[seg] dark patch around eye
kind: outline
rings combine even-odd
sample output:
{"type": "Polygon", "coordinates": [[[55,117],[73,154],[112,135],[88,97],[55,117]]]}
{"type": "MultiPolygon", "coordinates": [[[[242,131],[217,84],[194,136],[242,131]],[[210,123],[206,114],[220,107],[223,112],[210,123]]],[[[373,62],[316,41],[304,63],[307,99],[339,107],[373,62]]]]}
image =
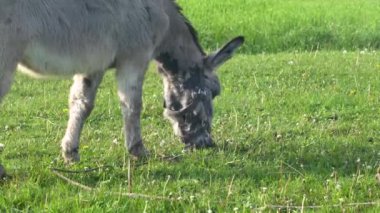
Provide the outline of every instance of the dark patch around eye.
{"type": "Polygon", "coordinates": [[[196,67],[191,68],[189,72],[190,72],[190,78],[187,79],[184,83],[184,88],[187,89],[193,89],[199,87],[201,87],[202,84],[204,84],[204,80],[202,79],[203,73],[202,75],[202,71],[198,66],[194,66],[196,67]]]}
{"type": "Polygon", "coordinates": [[[182,109],[182,106],[179,102],[175,101],[176,102],[172,102],[169,108],[170,110],[174,111],[178,111],[182,109]]]}
{"type": "Polygon", "coordinates": [[[177,59],[172,58],[169,53],[166,52],[159,55],[156,59],[158,61],[163,64],[163,66],[164,70],[173,74],[177,74],[179,71],[179,67],[177,59]]]}

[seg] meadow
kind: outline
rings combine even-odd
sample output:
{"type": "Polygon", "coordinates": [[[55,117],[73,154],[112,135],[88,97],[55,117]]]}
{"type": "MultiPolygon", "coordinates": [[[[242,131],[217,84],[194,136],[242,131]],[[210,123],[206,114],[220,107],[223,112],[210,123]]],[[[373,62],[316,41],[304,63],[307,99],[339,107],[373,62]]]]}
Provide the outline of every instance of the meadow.
{"type": "Polygon", "coordinates": [[[375,0],[252,0],[198,1],[194,0],[179,0],[187,15],[199,31],[203,44],[212,49],[221,44],[237,33],[244,34],[248,40],[242,52],[247,54],[258,53],[273,53],[294,50],[303,50],[314,51],[319,49],[332,50],[355,50],[369,48],[380,49],[380,43],[380,4],[375,0]]]}
{"type": "Polygon", "coordinates": [[[208,51],[213,50],[235,35],[246,35],[247,42],[239,54],[218,70],[223,87],[222,95],[216,98],[213,134],[217,148],[187,153],[182,153],[183,144],[174,135],[170,125],[162,116],[162,82],[152,63],[144,85],[144,107],[142,115],[143,138],[151,153],[150,158],[142,161],[131,161],[124,148],[121,116],[113,70],[109,72],[100,87],[95,108],[85,126],[81,140],[81,162],[74,165],[65,165],[60,155],[60,141],[66,126],[68,110],[67,99],[71,80],[33,80],[21,74],[17,74],[12,90],[1,104],[0,129],[0,142],[6,146],[0,154],[0,160],[11,176],[0,183],[0,211],[19,212],[245,212],[277,211],[358,212],[380,212],[380,182],[375,177],[380,171],[380,5],[375,0],[326,0],[311,1],[307,0],[238,0],[218,1],[180,0],[180,4],[199,32],[200,39],[208,51]],[[52,172],[51,168],[81,171],[91,168],[99,168],[94,171],[62,175],[82,185],[78,187],[60,178],[52,172]],[[143,198],[132,198],[125,195],[129,191],[150,196],[143,198]],[[84,186],[91,187],[93,191],[84,190],[84,186]]]}

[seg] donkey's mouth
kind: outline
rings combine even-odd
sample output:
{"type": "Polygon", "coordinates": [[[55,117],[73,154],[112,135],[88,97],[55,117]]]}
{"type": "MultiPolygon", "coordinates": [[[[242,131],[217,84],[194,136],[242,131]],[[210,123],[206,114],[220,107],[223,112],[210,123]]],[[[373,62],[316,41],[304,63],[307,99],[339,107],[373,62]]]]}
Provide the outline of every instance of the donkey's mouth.
{"type": "Polygon", "coordinates": [[[165,109],[165,115],[171,119],[168,120],[172,120],[176,134],[181,138],[181,140],[185,145],[186,150],[195,148],[197,149],[213,147],[215,146],[212,139],[210,134],[211,130],[209,121],[203,120],[202,116],[193,113],[198,110],[197,109],[200,103],[192,102],[192,103],[183,108],[179,110],[172,110],[168,108],[165,109]]]}
{"type": "Polygon", "coordinates": [[[194,148],[196,149],[211,148],[216,146],[211,137],[208,133],[206,134],[191,134],[181,137],[182,140],[185,145],[185,150],[193,149],[194,148]]]}

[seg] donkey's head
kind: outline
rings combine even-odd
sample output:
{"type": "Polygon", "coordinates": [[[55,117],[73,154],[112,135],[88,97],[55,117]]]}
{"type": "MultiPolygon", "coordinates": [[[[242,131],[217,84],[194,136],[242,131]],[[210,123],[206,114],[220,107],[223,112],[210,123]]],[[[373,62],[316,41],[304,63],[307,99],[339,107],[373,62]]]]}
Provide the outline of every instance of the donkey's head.
{"type": "Polygon", "coordinates": [[[173,126],[175,134],[179,136],[186,145],[187,148],[196,147],[194,148],[212,147],[213,143],[211,135],[211,128],[213,113],[213,99],[220,94],[221,86],[218,78],[215,72],[215,69],[231,58],[236,49],[244,43],[244,37],[237,37],[228,43],[218,51],[210,55],[204,55],[201,62],[174,73],[169,71],[171,69],[178,69],[176,61],[172,56],[165,56],[167,61],[172,61],[166,66],[162,66],[158,69],[164,78],[164,105],[165,109],[164,114],[171,122],[173,126]]]}

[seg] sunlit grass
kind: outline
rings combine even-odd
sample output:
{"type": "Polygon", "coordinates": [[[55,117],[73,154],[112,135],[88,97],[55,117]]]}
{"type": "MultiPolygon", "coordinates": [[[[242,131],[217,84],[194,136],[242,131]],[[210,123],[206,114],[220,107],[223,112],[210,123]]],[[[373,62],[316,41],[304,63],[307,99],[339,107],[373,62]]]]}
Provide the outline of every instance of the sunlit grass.
{"type": "Polygon", "coordinates": [[[6,147],[0,158],[13,177],[1,184],[0,210],[63,211],[117,211],[140,212],[145,210],[149,212],[188,211],[246,211],[271,204],[304,206],[323,205],[325,212],[344,208],[356,211],[377,209],[369,206],[346,206],[346,204],[372,201],[379,202],[380,192],[375,177],[380,158],[380,83],[378,54],[374,52],[300,52],[269,55],[263,54],[254,56],[240,55],[219,70],[223,88],[222,96],[216,98],[213,132],[218,148],[181,155],[182,144],[173,134],[170,126],[162,116],[162,89],[161,80],[152,67],[148,74],[144,90],[144,109],[142,117],[143,137],[152,154],[151,158],[143,164],[136,162],[133,167],[133,192],[181,199],[173,202],[129,198],[108,193],[113,192],[128,191],[127,158],[123,145],[122,125],[113,72],[108,73],[100,89],[95,110],[87,122],[82,136],[81,151],[81,162],[66,169],[81,169],[107,165],[112,167],[91,173],[83,173],[67,176],[80,183],[99,189],[97,193],[88,192],[62,181],[51,172],[50,167],[65,167],[59,155],[59,142],[64,133],[67,117],[67,95],[70,81],[47,81],[33,80],[17,74],[14,87],[1,106],[0,129],[0,140],[6,147]],[[173,160],[163,158],[177,155],[181,156],[173,160]],[[337,204],[342,207],[328,207],[337,204]]]}
{"type": "Polygon", "coordinates": [[[247,43],[243,51],[247,53],[277,52],[293,50],[315,50],[319,49],[340,50],[346,49],[351,50],[380,47],[380,5],[377,0],[223,0],[210,0],[206,1],[194,0],[179,0],[185,12],[197,28],[204,44],[209,48],[213,49],[221,45],[227,40],[236,35],[246,35],[247,43]]]}
{"type": "Polygon", "coordinates": [[[0,212],[106,212],[249,212],[259,210],[276,212],[280,208],[266,209],[261,207],[273,205],[282,206],[281,211],[302,209],[287,209],[288,206],[308,207],[313,206],[324,212],[376,212],[380,211],[380,195],[379,184],[375,177],[380,164],[380,65],[378,49],[380,45],[380,4],[375,0],[319,0],[231,0],[221,1],[179,0],[186,14],[198,30],[202,44],[209,50],[215,49],[234,36],[241,35],[246,36],[246,43],[238,55],[218,71],[223,85],[222,95],[215,100],[215,115],[213,125],[213,136],[218,146],[214,149],[183,154],[181,142],[174,136],[170,124],[162,117],[162,82],[152,65],[148,73],[144,88],[144,107],[142,115],[143,138],[152,155],[147,161],[132,163],[132,192],[170,198],[177,201],[134,199],[117,194],[128,191],[128,156],[124,147],[121,115],[113,71],[108,72],[99,90],[95,109],[86,124],[81,139],[81,162],[71,166],[64,165],[60,153],[60,142],[66,126],[68,110],[67,98],[71,80],[33,80],[20,74],[16,76],[12,90],[2,103],[0,109],[0,142],[6,146],[0,157],[0,162],[5,165],[11,177],[0,183],[0,212]],[[110,166],[91,173],[66,174],[70,179],[96,189],[96,192],[89,192],[61,180],[50,171],[51,167],[79,170],[105,166],[110,166]]]}

